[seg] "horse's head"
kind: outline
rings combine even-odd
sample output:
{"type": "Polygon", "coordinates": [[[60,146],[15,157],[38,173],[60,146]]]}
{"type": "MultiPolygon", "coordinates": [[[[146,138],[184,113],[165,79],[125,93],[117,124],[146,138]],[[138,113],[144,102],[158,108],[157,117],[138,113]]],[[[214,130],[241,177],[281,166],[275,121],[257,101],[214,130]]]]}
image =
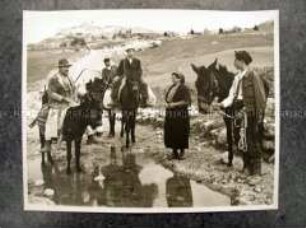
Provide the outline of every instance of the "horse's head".
{"type": "Polygon", "coordinates": [[[127,85],[128,88],[130,92],[132,92],[133,95],[137,95],[138,92],[139,94],[140,87],[139,82],[135,80],[130,79],[126,81],[127,85]]]}
{"type": "Polygon", "coordinates": [[[100,105],[100,102],[97,100],[95,98],[92,94],[87,92],[87,93],[83,95],[80,99],[81,103],[82,117],[85,124],[94,127],[99,126],[101,123],[102,113],[102,109],[100,105]]]}
{"type": "Polygon", "coordinates": [[[212,64],[207,67],[203,66],[198,67],[193,64],[191,64],[191,66],[193,70],[197,75],[196,83],[195,84],[198,96],[198,101],[199,111],[203,113],[208,113],[210,108],[210,106],[216,96],[218,96],[219,88],[219,84],[217,76],[218,72],[217,65],[217,58],[212,64]]]}
{"type": "Polygon", "coordinates": [[[218,97],[219,102],[228,96],[229,90],[232,84],[235,75],[231,72],[229,72],[226,66],[220,64],[216,58],[215,61],[207,67],[204,66],[198,67],[191,63],[192,70],[193,69],[197,75],[196,86],[198,97],[198,101],[199,111],[203,113],[208,113],[211,105],[215,98],[218,97]]]}
{"type": "Polygon", "coordinates": [[[123,89],[121,99],[121,105],[124,107],[138,107],[140,99],[140,86],[139,81],[130,79],[127,79],[126,82],[125,89],[123,89]]]}
{"type": "Polygon", "coordinates": [[[85,122],[93,127],[98,126],[101,124],[101,118],[103,106],[103,95],[106,88],[105,84],[104,83],[101,79],[94,79],[92,82],[92,80],[87,83],[86,84],[86,92],[85,94],[80,96],[80,99],[82,110],[84,113],[83,117],[85,122]]]}

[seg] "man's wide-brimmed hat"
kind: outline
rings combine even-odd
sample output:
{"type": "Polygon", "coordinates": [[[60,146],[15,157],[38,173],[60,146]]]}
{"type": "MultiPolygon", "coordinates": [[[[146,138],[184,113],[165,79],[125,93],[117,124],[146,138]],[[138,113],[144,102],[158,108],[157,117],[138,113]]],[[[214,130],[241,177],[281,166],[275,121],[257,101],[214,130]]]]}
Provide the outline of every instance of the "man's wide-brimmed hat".
{"type": "Polygon", "coordinates": [[[72,66],[67,59],[63,58],[64,59],[60,59],[58,62],[58,67],[71,67],[72,66]]]}
{"type": "Polygon", "coordinates": [[[131,51],[135,51],[137,50],[133,47],[129,47],[124,50],[127,52],[131,51]]]}
{"type": "Polygon", "coordinates": [[[249,52],[242,50],[244,51],[235,51],[235,57],[237,60],[244,61],[247,65],[251,63],[253,59],[252,58],[250,54],[249,53],[249,52]]]}

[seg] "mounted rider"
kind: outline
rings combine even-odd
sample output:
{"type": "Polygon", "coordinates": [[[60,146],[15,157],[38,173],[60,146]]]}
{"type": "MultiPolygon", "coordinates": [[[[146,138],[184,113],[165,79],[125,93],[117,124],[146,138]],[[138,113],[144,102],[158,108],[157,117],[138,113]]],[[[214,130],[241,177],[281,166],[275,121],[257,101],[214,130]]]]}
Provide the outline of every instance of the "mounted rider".
{"type": "Polygon", "coordinates": [[[125,84],[126,80],[131,80],[136,81],[139,83],[141,98],[141,107],[145,107],[147,104],[148,96],[149,98],[148,92],[148,88],[147,84],[143,81],[142,75],[143,73],[141,65],[141,61],[137,58],[134,57],[135,48],[129,48],[127,49],[126,50],[126,58],[122,59],[117,70],[117,74],[120,78],[119,80],[114,83],[114,85],[111,96],[112,96],[113,101],[118,102],[119,100],[119,95],[121,90],[125,84]]]}
{"type": "MultiPolygon", "coordinates": [[[[117,66],[114,65],[113,66],[110,58],[104,58],[104,63],[105,67],[102,70],[102,79],[104,84],[106,84],[106,88],[113,88],[113,85],[116,80],[117,76],[117,66]]],[[[108,137],[114,137],[115,135],[115,129],[116,113],[110,108],[109,107],[108,111],[109,127],[110,125],[109,133],[108,137]]],[[[104,97],[106,96],[104,92],[104,97]]]]}
{"type": "Polygon", "coordinates": [[[113,65],[112,66],[111,59],[109,58],[104,58],[103,62],[104,62],[105,67],[102,70],[102,78],[103,82],[108,86],[106,87],[112,87],[112,85],[117,74],[117,66],[113,65]]]}

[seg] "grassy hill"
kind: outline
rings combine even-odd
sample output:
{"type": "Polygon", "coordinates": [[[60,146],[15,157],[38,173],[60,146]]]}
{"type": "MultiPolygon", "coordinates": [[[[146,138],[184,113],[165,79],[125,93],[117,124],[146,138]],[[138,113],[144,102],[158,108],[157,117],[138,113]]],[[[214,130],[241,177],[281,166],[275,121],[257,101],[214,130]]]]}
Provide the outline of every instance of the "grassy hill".
{"type": "Polygon", "coordinates": [[[226,65],[230,70],[234,71],[233,65],[234,55],[234,50],[244,49],[250,52],[254,60],[252,65],[257,68],[262,68],[267,67],[272,68],[274,64],[273,51],[273,34],[264,35],[260,33],[254,34],[248,34],[241,33],[237,34],[200,36],[189,39],[177,39],[165,41],[161,47],[154,49],[149,49],[138,54],[138,57],[142,60],[142,64],[144,69],[144,75],[145,79],[159,95],[171,82],[170,74],[174,71],[180,71],[185,75],[187,84],[189,84],[193,90],[196,77],[190,66],[191,62],[197,65],[208,65],[213,62],[215,58],[218,58],[220,63],[226,65]]]}
{"type": "MultiPolygon", "coordinates": [[[[162,90],[171,82],[170,77],[171,72],[176,71],[180,71],[185,74],[187,83],[193,86],[196,76],[190,67],[190,63],[201,65],[207,65],[214,61],[217,57],[221,63],[226,65],[231,70],[233,70],[234,50],[243,49],[249,50],[254,59],[253,65],[256,67],[266,67],[273,66],[273,34],[264,34],[258,33],[254,34],[239,33],[235,34],[202,36],[195,36],[189,39],[175,38],[163,41],[163,43],[160,47],[152,49],[147,49],[136,54],[142,60],[142,64],[144,71],[145,80],[153,87],[157,90],[162,90]]],[[[30,83],[45,78],[48,73],[56,64],[59,58],[66,57],[71,60],[76,59],[85,53],[79,52],[43,51],[28,51],[28,83],[30,83]]]]}

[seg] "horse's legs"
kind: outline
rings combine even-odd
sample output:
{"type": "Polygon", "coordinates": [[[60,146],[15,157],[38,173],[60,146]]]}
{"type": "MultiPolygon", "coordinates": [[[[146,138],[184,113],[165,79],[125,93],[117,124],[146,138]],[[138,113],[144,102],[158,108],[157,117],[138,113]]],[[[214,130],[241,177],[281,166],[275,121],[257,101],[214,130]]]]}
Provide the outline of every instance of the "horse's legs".
{"type": "Polygon", "coordinates": [[[226,125],[227,135],[228,151],[228,166],[232,166],[233,156],[233,133],[232,124],[232,120],[228,118],[224,118],[225,123],[226,125]]]}
{"type": "Polygon", "coordinates": [[[131,137],[132,143],[135,143],[136,142],[135,135],[136,119],[136,111],[133,111],[131,118],[131,123],[130,121],[131,127],[131,137]]]}
{"type": "Polygon", "coordinates": [[[115,111],[114,114],[111,110],[111,132],[112,136],[115,136],[115,126],[116,119],[116,115],[115,111]]]}
{"type": "Polygon", "coordinates": [[[109,123],[110,127],[109,136],[111,137],[115,136],[115,120],[116,114],[112,112],[114,111],[110,110],[108,111],[109,119],[109,123]]]}
{"type": "Polygon", "coordinates": [[[81,171],[80,160],[80,154],[81,150],[80,152],[81,144],[81,139],[77,138],[79,139],[75,139],[75,156],[76,168],[77,172],[81,172],[82,170],[81,171]]]}
{"type": "Polygon", "coordinates": [[[124,112],[122,112],[121,124],[121,128],[120,137],[123,137],[124,135],[125,128],[126,116],[124,112]]]}
{"type": "MultiPolygon", "coordinates": [[[[39,128],[39,134],[41,149],[43,149],[45,145],[45,137],[43,129],[40,127],[39,128]]],[[[43,152],[41,153],[42,157],[42,165],[46,164],[45,163],[45,153],[43,152]]]]}
{"type": "Polygon", "coordinates": [[[67,151],[67,166],[66,173],[69,174],[71,173],[71,164],[70,166],[71,160],[71,145],[72,141],[68,140],[66,141],[67,151]]]}
{"type": "Polygon", "coordinates": [[[128,111],[126,111],[125,125],[126,139],[126,148],[129,148],[130,143],[130,139],[131,125],[131,113],[128,111]]]}

